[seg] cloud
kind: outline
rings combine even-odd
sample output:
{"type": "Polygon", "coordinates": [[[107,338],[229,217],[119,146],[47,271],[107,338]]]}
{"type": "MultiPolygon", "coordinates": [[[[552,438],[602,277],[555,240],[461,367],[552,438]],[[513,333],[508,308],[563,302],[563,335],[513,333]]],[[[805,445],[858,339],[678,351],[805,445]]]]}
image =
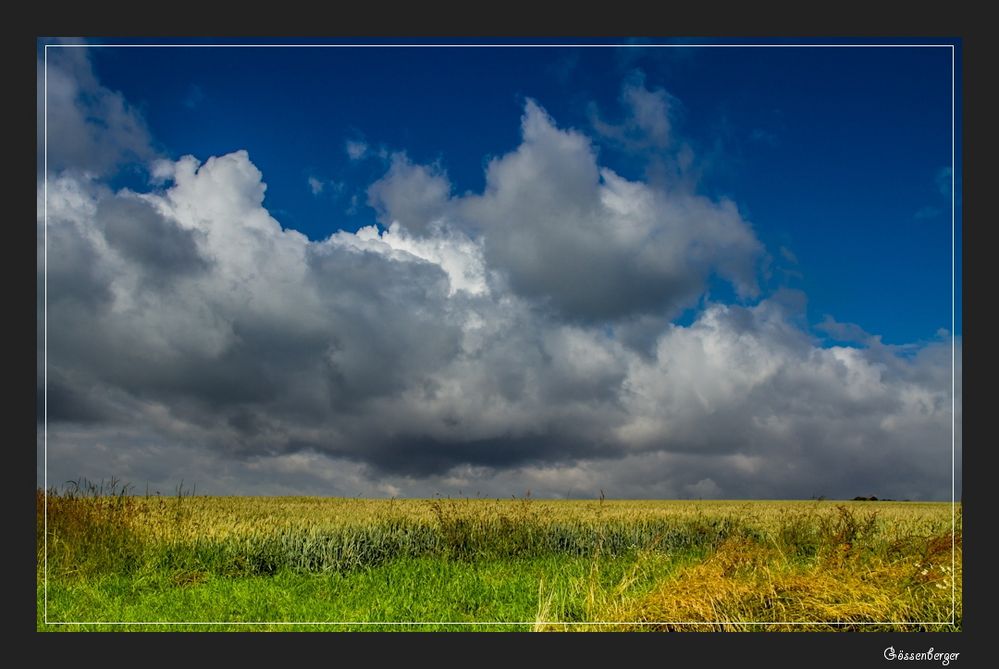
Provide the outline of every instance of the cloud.
{"type": "MultiPolygon", "coordinates": [[[[49,171],[55,173],[69,169],[96,177],[104,177],[127,163],[143,163],[157,156],[147,126],[140,113],[126,101],[122,95],[101,85],[94,72],[87,49],[51,46],[47,50],[47,69],[43,61],[38,61],[37,80],[39,118],[37,142],[40,156],[47,139],[49,171]]],[[[39,159],[39,171],[44,162],[39,159]]]]}
{"type": "Polygon", "coordinates": [[[449,283],[449,296],[460,290],[475,295],[487,293],[489,289],[486,281],[485,266],[480,246],[461,233],[450,228],[438,227],[432,237],[413,237],[397,222],[392,222],[386,231],[379,232],[376,226],[363,227],[355,233],[338,232],[330,238],[329,242],[351,248],[385,254],[393,258],[418,258],[438,265],[447,275],[449,283]]]}
{"type": "Polygon", "coordinates": [[[622,87],[620,101],[626,112],[624,120],[618,125],[602,120],[595,106],[591,106],[590,111],[591,122],[598,135],[624,148],[631,150],[667,149],[673,141],[671,115],[676,102],[663,88],[648,89],[645,85],[645,74],[637,70],[631,74],[622,87]]]}
{"type": "Polygon", "coordinates": [[[522,143],[515,151],[493,160],[487,168],[485,193],[465,197],[455,203],[456,216],[482,232],[488,263],[506,274],[513,292],[547,306],[563,318],[591,322],[655,312],[669,318],[696,302],[709,276],[715,273],[730,282],[741,297],[757,295],[756,262],[763,248],[733,202],[727,200],[713,201],[682,188],[668,191],[628,180],[599,165],[590,141],[579,132],[559,129],[545,111],[533,101],[528,101],[522,120],[522,143]]]}
{"type": "Polygon", "coordinates": [[[368,147],[365,142],[357,140],[347,140],[345,143],[345,149],[350,160],[355,161],[364,158],[368,152],[368,147]]]}
{"type": "Polygon", "coordinates": [[[797,256],[788,248],[784,246],[780,246],[779,251],[780,255],[788,262],[795,265],[799,264],[797,256]]]}
{"type": "Polygon", "coordinates": [[[324,180],[311,174],[307,179],[307,184],[312,195],[318,197],[324,193],[324,192],[335,198],[342,194],[346,188],[346,183],[334,180],[324,180]]]}
{"type": "Polygon", "coordinates": [[[103,198],[97,202],[95,218],[108,245],[126,259],[143,266],[142,273],[160,280],[172,275],[189,277],[206,268],[207,262],[200,254],[195,238],[196,230],[180,228],[173,220],[165,218],[148,203],[142,199],[124,194],[118,197],[103,198]]]}
{"type": "Polygon", "coordinates": [[[867,332],[857,324],[837,322],[832,316],[826,314],[823,321],[814,327],[823,332],[835,341],[865,344],[877,341],[879,339],[867,332]]]}
{"type": "Polygon", "coordinates": [[[451,186],[444,171],[435,168],[413,164],[405,154],[397,153],[392,156],[390,168],[385,176],[370,186],[368,190],[368,202],[376,211],[380,222],[387,227],[395,221],[414,233],[424,232],[442,217],[448,204],[451,186]]]}
{"type": "MultiPolygon", "coordinates": [[[[870,495],[945,499],[950,491],[951,342],[939,340],[899,350],[829,316],[818,328],[845,343],[868,337],[865,347],[825,346],[807,331],[803,294],[791,290],[761,297],[756,282],[756,262],[764,250],[733,202],[706,198],[689,189],[627,180],[600,166],[590,140],[579,131],[562,129],[536,102],[526,103],[519,146],[488,164],[484,192],[455,195],[443,168],[417,165],[400,153],[367,193],[381,224],[315,241],[281,225],[264,206],[265,180],[245,150],[201,160],[192,156],[157,162],[147,192],[116,191],[70,164],[48,183],[48,461],[51,480],[114,476],[171,490],[181,479],[214,493],[385,495],[475,494],[506,497],[529,489],[538,496],[595,496],[602,487],[612,497],[793,497],[870,495]],[[741,299],[732,305],[706,300],[705,283],[713,273],[732,283],[741,299]],[[679,309],[698,306],[687,325],[670,322],[679,309]]],[[[957,349],[957,425],[960,445],[960,344],[957,349]]]]}

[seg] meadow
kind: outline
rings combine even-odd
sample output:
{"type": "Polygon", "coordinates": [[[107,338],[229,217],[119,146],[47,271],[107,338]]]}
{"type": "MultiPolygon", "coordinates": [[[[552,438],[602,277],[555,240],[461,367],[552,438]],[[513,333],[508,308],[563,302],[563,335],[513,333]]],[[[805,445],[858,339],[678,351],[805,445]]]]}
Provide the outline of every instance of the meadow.
{"type": "Polygon", "coordinates": [[[189,494],[139,495],[115,482],[96,484],[82,481],[59,490],[37,491],[37,629],[49,631],[132,630],[275,630],[796,631],[952,631],[961,630],[961,508],[947,503],[852,501],[666,501],[443,498],[419,500],[298,497],[214,497],[189,494]]]}

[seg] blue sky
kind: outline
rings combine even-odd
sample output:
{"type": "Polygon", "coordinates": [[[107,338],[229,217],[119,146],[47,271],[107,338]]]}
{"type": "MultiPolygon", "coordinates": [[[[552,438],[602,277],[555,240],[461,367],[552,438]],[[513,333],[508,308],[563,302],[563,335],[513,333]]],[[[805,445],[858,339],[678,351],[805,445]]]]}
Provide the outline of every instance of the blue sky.
{"type": "MultiPolygon", "coordinates": [[[[703,160],[702,193],[733,198],[775,260],[771,288],[786,284],[806,291],[809,318],[817,324],[827,314],[898,344],[934,338],[939,328],[951,329],[951,231],[948,169],[951,165],[951,51],[945,48],[559,48],[488,49],[308,48],[224,49],[94,49],[95,65],[103,81],[141,109],[155,138],[169,155],[209,156],[244,148],[266,177],[266,205],[283,224],[318,239],[375,222],[364,191],[387,169],[384,159],[350,160],[344,148],[348,139],[390,151],[406,151],[415,163],[440,163],[458,193],[483,189],[485,161],[513,149],[518,140],[518,119],[525,97],[536,99],[562,126],[589,130],[594,106],[611,121],[620,115],[620,82],[641,72],[648,87],[662,87],[677,101],[676,128],[703,160]],[[309,187],[309,177],[325,182],[317,198],[309,187]]],[[[649,159],[598,142],[601,162],[627,177],[641,177],[649,159]]]]}
{"type": "MultiPolygon", "coordinates": [[[[39,273],[39,374],[39,478],[46,458],[54,481],[108,476],[168,490],[184,479],[207,493],[423,496],[473,491],[500,498],[530,490],[539,497],[698,498],[844,498],[947,499],[960,484],[961,394],[960,282],[952,349],[951,214],[952,144],[952,49],[943,47],[555,47],[159,47],[43,46],[39,42],[39,156],[39,273]]],[[[960,200],[956,214],[957,274],[960,279],[960,200]]]]}

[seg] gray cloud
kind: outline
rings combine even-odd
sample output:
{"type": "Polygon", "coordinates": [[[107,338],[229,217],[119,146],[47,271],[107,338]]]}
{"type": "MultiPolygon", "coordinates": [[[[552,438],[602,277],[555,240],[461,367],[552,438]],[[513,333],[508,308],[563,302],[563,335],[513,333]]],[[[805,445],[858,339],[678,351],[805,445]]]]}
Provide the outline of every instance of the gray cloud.
{"type": "MultiPolygon", "coordinates": [[[[204,491],[221,493],[383,495],[481,494],[594,495],[602,488],[615,497],[789,497],[874,495],[901,498],[947,498],[950,487],[950,342],[889,347],[868,336],[861,346],[824,346],[809,334],[800,291],[758,296],[755,267],[763,248],[732,202],[710,200],[690,190],[628,181],[601,167],[587,137],[559,127],[536,103],[527,103],[520,146],[489,164],[484,193],[453,196],[445,173],[398,156],[368,194],[383,224],[313,242],[278,223],[263,206],[264,180],[245,150],[201,161],[189,156],[155,165],[156,182],[147,193],[114,192],[70,166],[49,180],[48,210],[48,438],[50,481],[115,476],[168,491],[182,479],[204,491]],[[705,282],[712,273],[728,279],[743,297],[738,305],[704,301],[705,282]],[[670,322],[679,309],[698,305],[696,317],[685,327],[670,322]]],[[[847,342],[860,335],[829,317],[819,328],[847,342]]]]}
{"type": "MultiPolygon", "coordinates": [[[[75,384],[62,377],[58,372],[49,375],[47,386],[47,419],[52,422],[89,423],[104,423],[112,417],[102,406],[100,401],[92,398],[84,384],[75,384]]],[[[38,387],[36,399],[36,417],[38,422],[45,420],[45,407],[46,391],[44,387],[38,387]]]]}
{"type": "MultiPolygon", "coordinates": [[[[39,59],[37,70],[38,109],[41,113],[46,103],[43,93],[47,91],[47,123],[38,123],[37,141],[40,156],[46,134],[48,141],[48,166],[51,171],[72,170],[98,177],[105,176],[122,166],[134,162],[144,162],[156,156],[149,132],[142,117],[120,94],[101,85],[95,74],[86,48],[50,46],[47,50],[48,65],[39,59]]],[[[44,163],[39,159],[39,170],[44,163]]]]}
{"type": "Polygon", "coordinates": [[[198,251],[194,231],[178,227],[174,222],[163,217],[147,203],[137,198],[118,197],[101,200],[97,205],[96,218],[109,245],[131,261],[141,264],[145,273],[152,274],[161,279],[173,275],[189,275],[204,270],[207,264],[198,251]]]}
{"type": "Polygon", "coordinates": [[[836,341],[864,344],[872,343],[878,340],[875,337],[856,324],[850,323],[843,323],[836,321],[831,315],[826,314],[823,321],[817,324],[815,328],[823,332],[832,339],[836,341]]]}
{"type": "Polygon", "coordinates": [[[359,160],[365,157],[368,153],[369,146],[365,142],[358,140],[351,140],[347,139],[345,143],[345,150],[349,158],[353,161],[359,160]]]}
{"type": "Polygon", "coordinates": [[[662,150],[671,146],[673,140],[671,115],[678,102],[662,88],[648,89],[645,84],[645,75],[639,69],[631,74],[622,87],[620,101],[626,112],[625,118],[618,124],[611,123],[602,119],[594,104],[590,108],[590,119],[596,133],[603,138],[621,147],[632,151],[655,150],[662,150]]]}
{"type": "Polygon", "coordinates": [[[489,163],[484,194],[465,197],[455,204],[458,220],[471,221],[483,232],[485,253],[490,265],[506,273],[513,291],[552,309],[560,317],[587,322],[623,318],[654,312],[670,317],[695,302],[712,272],[730,281],[740,295],[751,296],[757,293],[755,265],[762,247],[731,201],[715,202],[684,189],[668,191],[624,179],[608,169],[601,169],[588,139],[577,132],[560,130],[542,108],[529,100],[522,121],[523,142],[517,150],[489,163]]]}
{"type": "MultiPolygon", "coordinates": [[[[95,240],[79,229],[71,226],[52,226],[48,232],[48,253],[49,269],[47,278],[50,306],[61,306],[65,309],[75,309],[98,310],[111,300],[111,284],[113,277],[107,266],[103,264],[95,240]]],[[[39,267],[43,267],[46,259],[40,258],[39,267]]]]}
{"type": "Polygon", "coordinates": [[[414,233],[422,233],[442,217],[447,206],[451,187],[446,175],[439,170],[413,164],[403,153],[393,155],[388,173],[368,189],[368,203],[378,212],[380,222],[387,226],[397,221],[414,233]]]}

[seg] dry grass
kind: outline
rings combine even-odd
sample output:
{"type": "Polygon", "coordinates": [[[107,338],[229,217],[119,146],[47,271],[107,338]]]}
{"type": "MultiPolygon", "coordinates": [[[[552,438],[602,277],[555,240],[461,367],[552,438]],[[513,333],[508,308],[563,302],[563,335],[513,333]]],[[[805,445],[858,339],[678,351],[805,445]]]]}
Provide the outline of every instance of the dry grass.
{"type": "Polygon", "coordinates": [[[693,562],[647,591],[636,591],[624,580],[613,588],[598,588],[591,577],[585,587],[598,593],[587,596],[586,621],[614,623],[583,626],[565,623],[536,624],[537,629],[561,630],[752,631],[878,630],[911,631],[959,629],[962,622],[961,530],[926,536],[910,535],[887,540],[879,534],[873,513],[859,514],[841,505],[833,515],[821,516],[815,526],[817,539],[811,557],[802,557],[801,545],[788,543],[789,527],[800,530],[795,524],[775,527],[765,541],[740,537],[728,538],[703,561],[693,562]]]}
{"type": "MultiPolygon", "coordinates": [[[[761,529],[797,525],[807,530],[823,517],[835,514],[835,502],[798,501],[701,501],[587,500],[555,501],[524,498],[499,500],[470,498],[394,500],[304,497],[222,497],[155,495],[130,497],[141,520],[139,530],[145,536],[159,540],[173,539],[250,537],[284,531],[321,531],[396,522],[436,525],[442,520],[475,524],[532,523],[546,525],[569,524],[582,526],[613,525],[645,527],[667,524],[689,527],[700,526],[702,532],[715,532],[720,528],[740,526],[761,529]]],[[[876,511],[880,533],[886,538],[924,534],[950,527],[950,505],[913,502],[847,502],[845,507],[863,512],[876,511]]]]}
{"type": "MultiPolygon", "coordinates": [[[[930,622],[954,619],[961,625],[961,514],[958,506],[952,565],[951,507],[947,504],[888,502],[798,502],[564,501],[467,499],[391,500],[300,498],[195,497],[178,490],[174,496],[137,496],[113,481],[108,485],[80,484],[48,496],[48,561],[50,578],[87,579],[100,574],[165,574],[178,589],[198,584],[210,574],[225,576],[268,575],[288,570],[301,573],[343,572],[374,567],[399,558],[428,557],[447,561],[510,560],[528,557],[584,557],[590,561],[589,575],[559,589],[539,582],[535,629],[754,630],[881,629],[872,623],[903,623],[882,629],[941,629],[930,622]],[[957,591],[957,607],[952,611],[952,591],[957,591]],[[632,561],[621,575],[621,559],[632,561]],[[605,571],[604,563],[614,563],[616,571],[605,571]]],[[[42,563],[44,495],[38,491],[38,555],[42,563]]]]}

